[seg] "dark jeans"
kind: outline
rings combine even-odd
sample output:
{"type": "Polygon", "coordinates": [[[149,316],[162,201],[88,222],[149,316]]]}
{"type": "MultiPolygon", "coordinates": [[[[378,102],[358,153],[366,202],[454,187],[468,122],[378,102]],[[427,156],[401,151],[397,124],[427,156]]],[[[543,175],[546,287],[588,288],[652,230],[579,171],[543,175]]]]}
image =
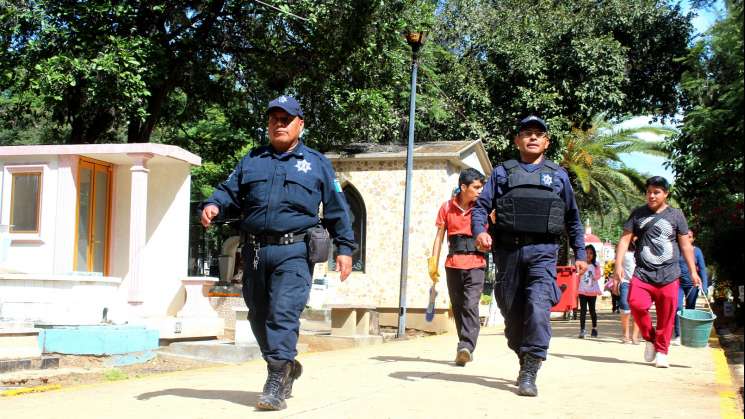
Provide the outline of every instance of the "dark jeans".
{"type": "Polygon", "coordinates": [[[465,348],[472,352],[476,349],[475,348],[480,329],[479,312],[479,302],[483,288],[485,273],[484,268],[464,269],[446,268],[446,272],[447,284],[457,331],[459,339],[457,350],[465,348]]]}
{"type": "Polygon", "coordinates": [[[597,327],[597,319],[596,308],[595,308],[597,296],[593,296],[579,295],[580,305],[580,329],[584,330],[586,321],[586,315],[588,307],[589,306],[593,329],[597,327]]]}
{"type": "Polygon", "coordinates": [[[269,245],[259,249],[259,262],[256,270],[253,269],[254,251],[248,246],[244,246],[243,256],[244,260],[243,296],[249,310],[248,319],[265,360],[270,361],[294,360],[297,354],[296,347],[300,327],[299,319],[309,296],[311,285],[311,265],[307,258],[307,248],[304,242],[286,245],[269,245]]]}
{"type": "Polygon", "coordinates": [[[695,309],[697,297],[698,297],[698,288],[694,287],[692,283],[685,283],[681,280],[678,295],[678,301],[674,324],[674,337],[680,337],[680,318],[676,313],[682,313],[682,309],[695,309]]]}

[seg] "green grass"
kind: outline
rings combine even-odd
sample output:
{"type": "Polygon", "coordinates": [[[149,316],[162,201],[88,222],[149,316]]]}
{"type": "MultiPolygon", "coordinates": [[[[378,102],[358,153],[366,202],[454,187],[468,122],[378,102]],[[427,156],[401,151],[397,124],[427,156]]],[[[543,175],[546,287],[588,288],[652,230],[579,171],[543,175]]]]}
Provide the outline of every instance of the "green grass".
{"type": "Polygon", "coordinates": [[[129,378],[127,373],[115,368],[109,370],[104,373],[104,378],[108,381],[114,381],[125,380],[129,378]]]}

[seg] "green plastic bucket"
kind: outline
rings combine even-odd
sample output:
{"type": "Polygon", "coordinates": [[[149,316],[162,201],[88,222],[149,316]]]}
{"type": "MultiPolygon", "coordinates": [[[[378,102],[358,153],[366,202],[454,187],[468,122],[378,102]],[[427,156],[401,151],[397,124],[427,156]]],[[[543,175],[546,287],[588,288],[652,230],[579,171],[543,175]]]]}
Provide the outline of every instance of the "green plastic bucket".
{"type": "Polygon", "coordinates": [[[680,316],[681,338],[681,344],[685,346],[699,348],[707,346],[713,323],[716,317],[712,312],[708,311],[693,309],[683,309],[678,315],[680,316]]]}

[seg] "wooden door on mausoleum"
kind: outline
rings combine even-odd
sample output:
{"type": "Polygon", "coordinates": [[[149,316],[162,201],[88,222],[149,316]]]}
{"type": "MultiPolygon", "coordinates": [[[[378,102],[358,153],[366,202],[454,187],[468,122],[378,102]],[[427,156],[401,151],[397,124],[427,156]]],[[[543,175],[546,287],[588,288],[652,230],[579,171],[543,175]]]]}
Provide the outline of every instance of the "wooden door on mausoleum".
{"type": "Polygon", "coordinates": [[[108,275],[109,230],[111,206],[111,165],[102,162],[85,159],[80,159],[77,186],[78,197],[75,258],[74,270],[78,272],[98,273],[102,275],[108,275]]]}

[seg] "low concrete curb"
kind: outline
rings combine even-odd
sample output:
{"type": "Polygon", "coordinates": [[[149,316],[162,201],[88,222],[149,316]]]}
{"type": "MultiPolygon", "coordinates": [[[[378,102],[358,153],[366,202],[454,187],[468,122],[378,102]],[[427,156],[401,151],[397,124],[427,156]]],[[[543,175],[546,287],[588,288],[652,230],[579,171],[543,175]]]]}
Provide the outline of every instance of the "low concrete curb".
{"type": "Polygon", "coordinates": [[[259,347],[254,344],[245,345],[235,344],[231,341],[214,340],[211,341],[175,342],[157,352],[161,356],[172,356],[218,363],[232,364],[245,362],[262,357],[259,347]]]}

